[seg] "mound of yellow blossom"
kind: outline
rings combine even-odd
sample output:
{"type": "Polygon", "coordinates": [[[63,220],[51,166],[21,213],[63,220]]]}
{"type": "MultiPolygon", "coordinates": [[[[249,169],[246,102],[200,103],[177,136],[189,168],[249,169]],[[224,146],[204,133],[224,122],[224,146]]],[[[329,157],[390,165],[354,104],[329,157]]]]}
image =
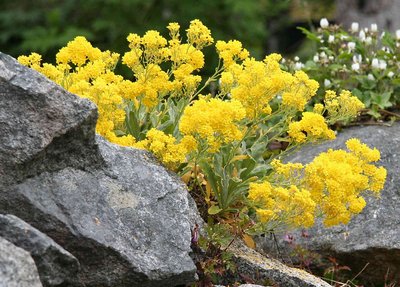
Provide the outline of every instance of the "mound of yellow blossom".
{"type": "Polygon", "coordinates": [[[220,60],[214,74],[207,79],[203,79],[198,71],[206,65],[203,49],[215,43],[210,30],[199,20],[192,20],[183,38],[178,23],[170,23],[167,27],[170,39],[164,38],[158,31],[150,30],[142,36],[132,33],[127,36],[129,51],[122,56],[122,63],[132,70],[132,77],[125,79],[113,72],[121,55],[93,47],[84,37],[76,37],[56,54],[56,64],[42,63],[41,56],[35,53],[17,58],[21,63],[42,73],[69,91],[92,101],[97,105],[99,113],[96,132],[115,144],[149,150],[171,170],[180,171],[194,170],[193,181],[201,191],[206,185],[207,203],[222,207],[228,212],[242,208],[255,213],[260,223],[282,222],[288,225],[310,227],[313,223],[317,214],[323,214],[326,226],[349,222],[352,215],[359,213],[366,204],[363,196],[368,189],[377,195],[383,187],[386,176],[386,169],[371,164],[379,160],[379,151],[371,149],[354,138],[347,142],[348,151],[340,150],[330,150],[317,156],[314,161],[305,166],[298,163],[283,163],[275,159],[267,152],[269,144],[275,141],[286,141],[290,150],[304,143],[335,138],[335,132],[328,127],[337,121],[346,121],[357,116],[364,105],[348,91],[343,91],[338,95],[332,91],[327,91],[323,103],[315,104],[312,110],[306,108],[307,103],[316,93],[319,84],[300,70],[292,74],[280,69],[280,54],[272,54],[259,61],[251,57],[249,53],[238,40],[216,41],[215,48],[220,60]],[[201,92],[211,83],[218,83],[212,95],[202,96],[201,92]],[[218,195],[221,202],[211,203],[212,196],[218,195]],[[264,168],[270,164],[273,173],[269,174],[264,168]],[[253,175],[252,169],[259,171],[253,175]]]}

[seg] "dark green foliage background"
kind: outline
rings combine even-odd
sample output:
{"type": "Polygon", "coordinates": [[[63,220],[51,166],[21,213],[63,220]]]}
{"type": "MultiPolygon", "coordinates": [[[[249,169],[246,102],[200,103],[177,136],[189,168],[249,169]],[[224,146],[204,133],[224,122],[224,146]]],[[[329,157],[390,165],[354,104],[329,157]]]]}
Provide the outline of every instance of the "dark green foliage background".
{"type": "MultiPolygon", "coordinates": [[[[15,57],[33,52],[41,53],[45,60],[53,63],[55,53],[69,41],[79,34],[86,37],[97,47],[122,53],[128,50],[126,36],[132,32],[141,34],[150,29],[158,30],[167,37],[166,25],[170,22],[179,22],[185,30],[191,20],[197,18],[210,28],[215,39],[227,40],[238,39],[258,58],[263,56],[268,37],[268,21],[276,21],[278,15],[282,15],[288,8],[291,0],[240,0],[221,0],[217,1],[201,0],[194,1],[170,0],[87,0],[83,1],[75,0],[34,0],[18,0],[14,1],[0,1],[0,51],[7,53],[15,57]]],[[[205,53],[210,54],[212,50],[205,53]]]]}

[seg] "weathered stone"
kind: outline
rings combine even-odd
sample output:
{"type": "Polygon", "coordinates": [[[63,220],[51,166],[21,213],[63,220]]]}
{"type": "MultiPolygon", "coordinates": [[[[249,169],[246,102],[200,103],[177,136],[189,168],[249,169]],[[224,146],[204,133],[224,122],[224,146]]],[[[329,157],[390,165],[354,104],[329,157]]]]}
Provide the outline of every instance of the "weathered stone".
{"type": "Polygon", "coordinates": [[[249,248],[243,244],[234,244],[232,248],[229,251],[233,253],[238,273],[248,276],[256,282],[268,282],[269,285],[291,287],[330,287],[330,285],[324,281],[310,274],[303,270],[289,267],[274,259],[267,258],[254,250],[249,248]]]}
{"type": "Polygon", "coordinates": [[[147,152],[113,145],[94,135],[96,110],[92,103],[69,94],[34,71],[21,66],[9,56],[0,54],[0,212],[16,215],[54,240],[78,259],[81,266],[79,278],[87,287],[104,286],[174,286],[194,281],[196,268],[189,255],[191,238],[190,230],[193,213],[189,208],[188,193],[183,183],[157,163],[147,152]]]}
{"type": "Polygon", "coordinates": [[[49,237],[20,219],[12,215],[0,215],[0,236],[26,251],[30,253],[36,264],[41,281],[44,286],[56,286],[60,287],[64,286],[69,287],[82,285],[78,283],[78,277],[79,265],[78,261],[73,255],[66,251],[49,237]]]}
{"type": "Polygon", "coordinates": [[[37,174],[43,171],[58,170],[68,166],[73,166],[77,168],[85,168],[88,164],[97,166],[100,161],[99,154],[95,152],[94,138],[97,115],[97,110],[94,104],[85,99],[79,98],[72,94],[67,92],[57,85],[38,73],[19,64],[11,57],[0,52],[0,184],[9,184],[37,174]]]}
{"type": "Polygon", "coordinates": [[[335,18],[336,22],[349,29],[353,22],[357,22],[360,24],[360,28],[366,28],[370,29],[372,22],[378,25],[379,32],[388,31],[393,32],[400,28],[400,20],[398,16],[400,12],[400,2],[393,0],[365,0],[361,1],[357,0],[348,0],[344,1],[340,0],[336,0],[336,7],[335,18]]]}
{"type": "Polygon", "coordinates": [[[0,237],[0,287],[41,287],[42,285],[39,278],[35,264],[29,253],[22,249],[14,245],[5,239],[0,237]]]}
{"type": "MultiPolygon", "coordinates": [[[[377,164],[384,166],[388,172],[386,184],[379,199],[371,195],[367,200],[367,205],[361,213],[353,218],[348,225],[342,225],[325,229],[319,221],[314,228],[307,231],[309,238],[301,237],[301,230],[290,233],[294,236],[295,243],[314,251],[326,258],[330,256],[336,258],[341,265],[349,266],[355,274],[368,265],[356,279],[363,281],[366,286],[375,286],[372,284],[382,284],[387,273],[388,279],[400,280],[400,218],[399,214],[400,204],[399,176],[400,172],[400,123],[394,123],[392,127],[380,126],[365,126],[348,128],[339,133],[336,140],[317,146],[307,146],[287,160],[294,162],[308,163],[318,154],[325,151],[329,148],[338,149],[345,149],[345,141],[351,138],[358,138],[369,146],[378,148],[381,153],[381,161],[377,164]]],[[[263,239],[261,248],[270,253],[274,250],[273,242],[263,239]]],[[[280,235],[280,246],[287,244],[282,239],[284,235],[280,235]]],[[[280,248],[284,250],[285,246],[280,248]]]]}

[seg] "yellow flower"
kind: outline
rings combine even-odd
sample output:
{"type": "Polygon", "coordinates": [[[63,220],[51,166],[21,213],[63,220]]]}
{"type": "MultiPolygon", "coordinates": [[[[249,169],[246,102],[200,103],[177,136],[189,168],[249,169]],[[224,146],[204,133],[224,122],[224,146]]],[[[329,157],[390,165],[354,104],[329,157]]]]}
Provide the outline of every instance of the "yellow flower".
{"type": "Polygon", "coordinates": [[[200,50],[204,47],[211,45],[214,41],[212,37],[210,31],[200,20],[196,19],[191,21],[188,29],[186,30],[187,32],[188,43],[200,50]]]}
{"type": "Polygon", "coordinates": [[[187,150],[183,144],[176,143],[176,140],[173,136],[165,134],[165,133],[154,128],[153,128],[146,133],[146,139],[137,143],[138,144],[133,145],[138,148],[143,148],[150,151],[161,161],[170,169],[175,169],[181,163],[185,162],[187,150]]]}
{"type": "Polygon", "coordinates": [[[343,90],[338,97],[334,91],[328,90],[325,95],[324,101],[326,109],[328,113],[331,118],[330,122],[336,122],[341,120],[343,121],[347,121],[357,116],[363,108],[365,108],[364,104],[356,97],[352,95],[350,91],[343,90]]]}
{"type": "Polygon", "coordinates": [[[233,99],[240,101],[245,108],[246,109],[247,117],[251,119],[255,118],[264,113],[264,109],[268,106],[270,101],[280,92],[286,87],[286,83],[291,80],[291,75],[280,70],[281,69],[276,70],[274,66],[263,62],[252,59],[246,59],[243,64],[243,70],[237,72],[237,85],[231,89],[231,94],[233,99]]]}
{"type": "Polygon", "coordinates": [[[272,159],[271,165],[278,174],[282,175],[286,178],[294,177],[295,176],[302,170],[304,166],[300,163],[291,163],[283,164],[280,160],[274,159],[273,161],[272,159]]]}
{"type": "Polygon", "coordinates": [[[231,40],[227,42],[223,41],[217,41],[216,46],[216,48],[220,58],[222,59],[225,67],[228,68],[239,60],[243,61],[249,57],[249,52],[245,49],[242,47],[242,43],[236,40],[231,40]]]}
{"type": "Polygon", "coordinates": [[[303,111],[305,106],[310,99],[314,96],[319,86],[318,82],[310,79],[308,77],[303,71],[297,71],[294,75],[288,89],[282,94],[282,105],[284,106],[291,107],[299,111],[303,111]]]}
{"type": "Polygon", "coordinates": [[[335,132],[329,129],[325,120],[322,115],[316,113],[310,112],[303,112],[302,115],[303,115],[301,120],[297,122],[291,122],[289,125],[288,133],[291,138],[296,142],[300,143],[304,142],[308,140],[314,141],[318,139],[329,139],[331,140],[335,138],[335,132]]]}
{"type": "Polygon", "coordinates": [[[369,162],[378,160],[376,153],[358,140],[354,139],[349,139],[346,144],[350,152],[342,150],[330,150],[317,156],[312,162],[305,167],[305,172],[304,183],[310,191],[314,200],[319,203],[325,216],[325,225],[330,226],[342,223],[347,224],[352,215],[361,212],[365,205],[365,201],[360,194],[366,190],[370,190],[379,193],[383,186],[386,176],[386,170],[382,167],[377,167],[369,164],[369,162]]]}
{"type": "Polygon", "coordinates": [[[223,144],[228,143],[242,138],[242,133],[238,126],[237,122],[244,118],[245,114],[245,111],[242,105],[237,101],[225,101],[213,98],[214,99],[206,100],[203,96],[198,100],[194,101],[192,105],[185,108],[184,112],[179,125],[179,129],[183,135],[192,135],[198,140],[205,140],[210,145],[211,149],[210,151],[216,151],[222,143],[223,144]]]}

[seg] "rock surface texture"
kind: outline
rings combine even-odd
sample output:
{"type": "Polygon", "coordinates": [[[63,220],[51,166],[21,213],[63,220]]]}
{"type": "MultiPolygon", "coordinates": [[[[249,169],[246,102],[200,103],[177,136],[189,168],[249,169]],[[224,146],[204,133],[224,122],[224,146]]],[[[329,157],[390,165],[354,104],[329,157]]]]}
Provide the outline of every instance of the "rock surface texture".
{"type": "MultiPolygon", "coordinates": [[[[380,126],[369,126],[349,128],[338,134],[337,139],[318,146],[310,146],[306,147],[290,158],[289,161],[306,163],[311,161],[315,156],[329,148],[338,149],[345,149],[345,141],[350,138],[358,138],[369,146],[378,148],[381,153],[381,160],[378,164],[384,166],[388,172],[387,181],[379,199],[372,196],[367,199],[367,205],[362,213],[352,219],[348,225],[343,225],[330,228],[323,228],[320,222],[313,228],[307,231],[309,238],[301,237],[301,231],[292,232],[294,243],[315,251],[324,257],[332,256],[337,259],[340,264],[349,266],[355,274],[368,265],[357,278],[367,286],[382,285],[387,273],[387,281],[400,282],[400,183],[399,179],[400,171],[400,123],[394,123],[392,127],[380,126]]],[[[264,239],[261,248],[270,252],[275,249],[271,241],[269,243],[264,239]]],[[[280,245],[288,244],[281,240],[280,245]]],[[[281,246],[281,250],[286,248],[281,246]]]]}
{"type": "Polygon", "coordinates": [[[14,245],[5,239],[0,237],[0,287],[42,287],[36,267],[35,263],[29,253],[22,249],[14,245]]]}
{"type": "Polygon", "coordinates": [[[330,287],[331,285],[320,279],[310,274],[303,270],[289,267],[276,260],[264,257],[264,256],[242,244],[235,244],[230,250],[234,255],[234,259],[237,265],[237,272],[247,276],[256,282],[268,282],[268,285],[274,286],[295,287],[330,287]]]}
{"type": "Polygon", "coordinates": [[[57,286],[59,287],[64,286],[68,287],[79,286],[78,279],[79,264],[77,259],[73,255],[66,251],[53,240],[17,217],[10,215],[0,215],[0,236],[17,246],[30,253],[35,262],[42,282],[44,286],[57,286]]]}
{"type": "Polygon", "coordinates": [[[0,53],[0,213],[13,214],[47,235],[78,259],[81,267],[78,276],[82,286],[174,286],[194,281],[196,268],[190,257],[190,232],[192,212],[189,207],[188,193],[181,182],[157,163],[147,152],[116,146],[95,135],[97,108],[89,101],[72,95],[34,71],[19,65],[13,58],[0,53]]]}

